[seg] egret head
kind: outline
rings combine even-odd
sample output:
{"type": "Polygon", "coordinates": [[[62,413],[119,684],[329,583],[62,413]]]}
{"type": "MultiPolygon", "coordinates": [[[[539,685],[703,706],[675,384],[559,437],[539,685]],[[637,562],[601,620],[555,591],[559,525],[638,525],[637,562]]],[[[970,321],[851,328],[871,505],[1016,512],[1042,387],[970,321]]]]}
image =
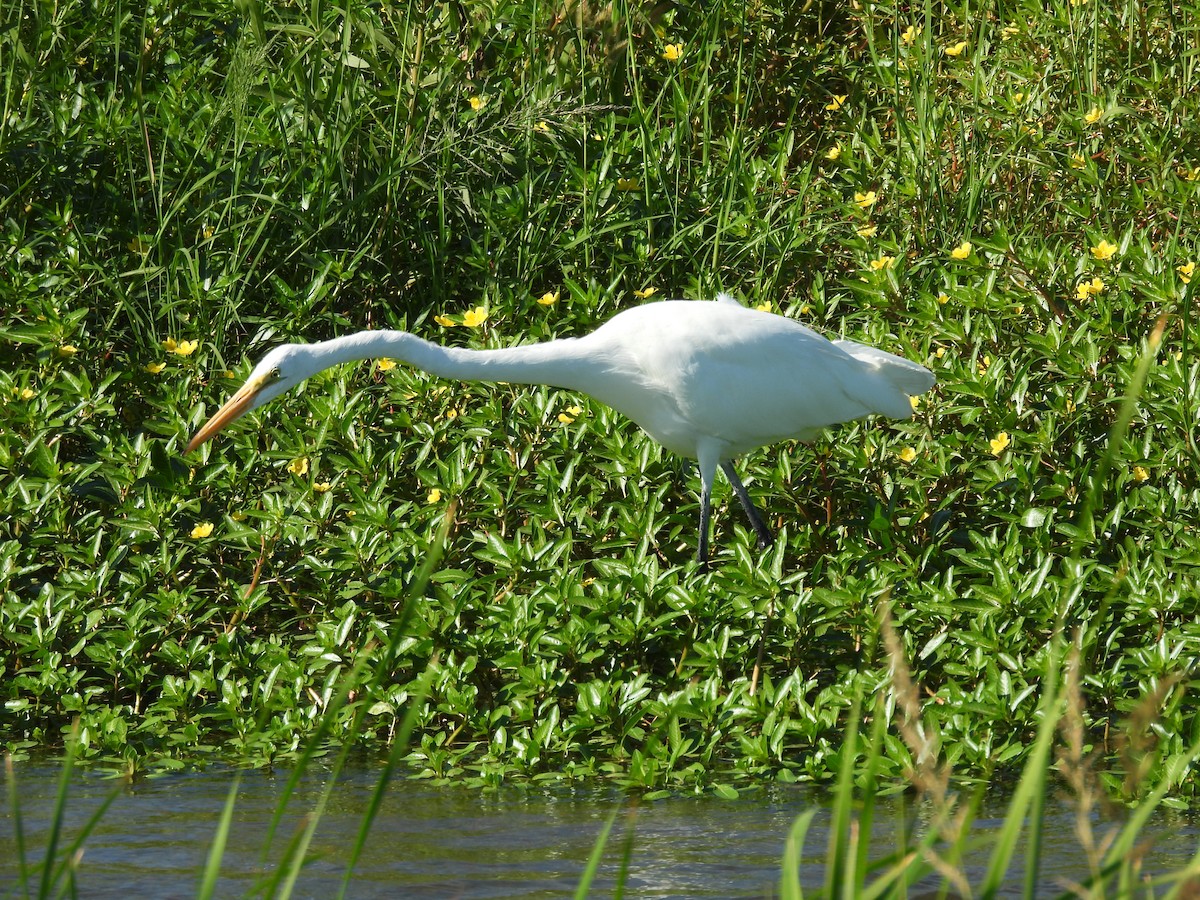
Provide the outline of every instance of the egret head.
{"type": "Polygon", "coordinates": [[[197,432],[186,447],[185,453],[190,453],[247,412],[264,404],[294,387],[323,368],[316,345],[300,344],[287,344],[272,349],[254,368],[244,384],[197,432]]]}

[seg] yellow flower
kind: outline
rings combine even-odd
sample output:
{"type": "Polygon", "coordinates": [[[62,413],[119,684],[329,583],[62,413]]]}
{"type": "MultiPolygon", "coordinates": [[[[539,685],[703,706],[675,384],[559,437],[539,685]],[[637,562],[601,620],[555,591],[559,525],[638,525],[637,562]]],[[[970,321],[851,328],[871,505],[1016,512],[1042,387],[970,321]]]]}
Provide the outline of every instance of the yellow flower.
{"type": "Polygon", "coordinates": [[[991,362],[990,355],[985,355],[977,361],[977,367],[980,374],[984,374],[990,366],[991,362]]]}
{"type": "Polygon", "coordinates": [[[463,317],[463,324],[469,327],[477,327],[483,324],[488,318],[488,312],[486,308],[482,306],[477,306],[476,308],[465,313],[463,317]]]}
{"type": "Polygon", "coordinates": [[[156,362],[147,364],[144,368],[145,371],[151,374],[159,374],[164,370],[166,366],[165,362],[156,362]]]}
{"type": "Polygon", "coordinates": [[[178,342],[169,337],[161,343],[167,352],[184,357],[189,356],[198,348],[198,341],[192,340],[193,341],[186,340],[178,342]]]}
{"type": "Polygon", "coordinates": [[[901,36],[901,42],[906,46],[911,46],[921,34],[922,29],[916,26],[910,24],[901,36]]]}
{"type": "Polygon", "coordinates": [[[861,237],[871,238],[877,235],[877,226],[873,225],[866,225],[856,229],[856,234],[861,237]]]}
{"type": "Polygon", "coordinates": [[[486,105],[488,98],[482,95],[478,95],[470,97],[469,102],[473,111],[478,111],[486,105]]]}
{"type": "Polygon", "coordinates": [[[1010,435],[1006,432],[1001,432],[994,438],[989,441],[991,453],[995,456],[1001,455],[1010,443],[1010,435]]]}
{"type": "Polygon", "coordinates": [[[974,246],[968,241],[965,241],[951,251],[951,256],[957,260],[963,260],[969,257],[974,246]]]}
{"type": "Polygon", "coordinates": [[[307,457],[302,457],[292,460],[287,467],[288,471],[295,475],[300,476],[306,475],[309,469],[309,461],[307,457]]]}
{"type": "Polygon", "coordinates": [[[1025,92],[1017,92],[1013,94],[1013,101],[1016,105],[1022,103],[1025,98],[1025,92]]]}
{"type": "Polygon", "coordinates": [[[210,536],[214,528],[212,522],[203,522],[194,526],[190,533],[190,537],[195,540],[206,538],[210,536]]]}
{"type": "Polygon", "coordinates": [[[893,267],[895,260],[895,256],[882,255],[881,256],[868,262],[870,267],[874,272],[893,267]]]}
{"type": "Polygon", "coordinates": [[[1185,285],[1190,283],[1191,278],[1196,266],[1195,262],[1191,261],[1183,265],[1178,266],[1177,269],[1181,280],[1185,285]]]}
{"type": "Polygon", "coordinates": [[[1071,155],[1069,162],[1071,167],[1075,169],[1083,169],[1086,165],[1086,160],[1083,154],[1077,152],[1071,155]]]}
{"type": "Polygon", "coordinates": [[[1089,125],[1093,125],[1099,122],[1103,115],[1103,109],[1098,106],[1094,106],[1085,114],[1084,119],[1085,123],[1089,125]]]}
{"type": "Polygon", "coordinates": [[[1095,259],[1103,261],[1111,259],[1117,252],[1119,248],[1106,240],[1101,240],[1099,244],[1092,247],[1090,252],[1095,259]]]}
{"type": "Polygon", "coordinates": [[[633,292],[635,297],[639,299],[647,299],[652,296],[657,292],[657,288],[653,286],[648,287],[640,290],[635,289],[633,292]]]}
{"type": "Polygon", "coordinates": [[[837,161],[842,153],[840,145],[834,145],[829,149],[825,155],[825,158],[830,161],[837,161]]]}
{"type": "Polygon", "coordinates": [[[772,308],[770,302],[764,302],[757,304],[754,308],[759,311],[770,312],[772,308]]]}
{"type": "Polygon", "coordinates": [[[910,404],[914,412],[918,410],[921,405],[921,398],[918,396],[910,396],[910,404]]]}
{"type": "Polygon", "coordinates": [[[848,95],[834,95],[830,103],[828,103],[824,109],[833,111],[841,108],[844,104],[848,97],[848,95]]]}
{"type": "Polygon", "coordinates": [[[667,44],[664,49],[662,56],[666,61],[674,62],[680,59],[683,54],[683,43],[675,43],[673,44],[667,44]]]}
{"type": "Polygon", "coordinates": [[[1019,27],[1014,25],[1003,26],[1002,33],[1002,40],[1007,40],[1019,33],[1019,27]]]}
{"type": "Polygon", "coordinates": [[[442,493],[440,489],[435,487],[428,492],[427,498],[427,502],[431,504],[440,502],[442,497],[442,493]]]}
{"type": "Polygon", "coordinates": [[[1195,181],[1200,179],[1200,167],[1193,167],[1181,166],[1176,169],[1178,175],[1188,181],[1195,181]]]}
{"type": "Polygon", "coordinates": [[[537,299],[538,304],[545,306],[550,306],[557,302],[559,298],[559,292],[547,292],[537,299]]]}
{"type": "Polygon", "coordinates": [[[1140,465],[1136,465],[1133,467],[1132,476],[1135,482],[1141,483],[1148,480],[1150,476],[1148,469],[1140,465]]]}
{"type": "Polygon", "coordinates": [[[323,493],[328,492],[331,488],[331,483],[326,481],[316,482],[312,485],[314,492],[319,493],[323,493]]]}
{"type": "Polygon", "coordinates": [[[558,415],[558,421],[564,424],[571,424],[583,411],[581,407],[577,405],[573,405],[558,415]]]}
{"type": "Polygon", "coordinates": [[[617,183],[617,189],[626,192],[639,190],[640,186],[640,182],[638,178],[634,177],[635,178],[618,178],[617,183]]]}
{"type": "Polygon", "coordinates": [[[551,129],[549,124],[544,121],[538,121],[534,127],[535,131],[545,134],[550,133],[551,129]]]}
{"type": "Polygon", "coordinates": [[[26,401],[32,399],[36,396],[36,392],[27,387],[21,388],[17,394],[19,398],[26,401]]]}
{"type": "Polygon", "coordinates": [[[937,298],[938,303],[943,305],[949,302],[949,296],[944,292],[940,292],[937,298]]]}
{"type": "Polygon", "coordinates": [[[951,46],[944,47],[943,51],[947,56],[956,57],[960,56],[967,47],[967,41],[963,40],[951,46]]]}
{"type": "Polygon", "coordinates": [[[452,319],[444,315],[435,315],[434,320],[436,323],[443,327],[454,327],[457,323],[452,319]]]}
{"type": "Polygon", "coordinates": [[[67,357],[73,356],[78,353],[78,348],[72,345],[67,344],[58,347],[58,352],[60,356],[67,357]]]}
{"type": "Polygon", "coordinates": [[[127,245],[128,249],[135,254],[144,255],[148,253],[152,248],[152,244],[149,238],[141,235],[137,235],[127,245]]]}
{"type": "Polygon", "coordinates": [[[379,371],[389,371],[396,368],[397,364],[392,358],[381,358],[377,360],[377,367],[379,371]]]}
{"type": "Polygon", "coordinates": [[[935,357],[939,359],[943,358],[946,351],[946,347],[939,347],[935,352],[935,357]]]}
{"type": "Polygon", "coordinates": [[[905,463],[911,463],[918,456],[916,451],[912,446],[907,446],[897,453],[898,458],[905,463]]]}
{"type": "Polygon", "coordinates": [[[865,193],[859,192],[855,192],[855,202],[859,207],[864,209],[869,208],[875,204],[878,198],[875,191],[872,190],[865,193]]]}
{"type": "Polygon", "coordinates": [[[452,420],[457,418],[459,414],[458,410],[455,408],[449,408],[444,415],[444,418],[448,420],[452,420]]]}

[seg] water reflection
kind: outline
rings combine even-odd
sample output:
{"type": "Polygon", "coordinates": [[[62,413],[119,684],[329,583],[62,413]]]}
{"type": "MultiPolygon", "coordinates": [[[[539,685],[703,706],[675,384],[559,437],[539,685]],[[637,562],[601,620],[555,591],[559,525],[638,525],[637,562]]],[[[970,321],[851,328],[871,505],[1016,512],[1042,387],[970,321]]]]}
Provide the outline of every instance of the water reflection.
{"type": "MultiPolygon", "coordinates": [[[[776,895],[786,835],[796,815],[812,806],[818,795],[809,790],[774,787],[733,801],[704,798],[675,798],[631,807],[629,799],[613,791],[536,790],[511,788],[492,793],[397,779],[391,785],[350,883],[349,897],[478,898],[572,896],[603,824],[615,809],[631,810],[617,820],[594,894],[610,895],[621,865],[621,850],[628,827],[634,828],[627,895],[639,897],[759,897],[776,895]]],[[[94,775],[77,774],[72,781],[65,822],[66,845],[115,789],[118,794],[88,841],[78,870],[81,897],[193,897],[234,776],[228,770],[155,777],[126,787],[94,775]]],[[[327,776],[314,768],[290,803],[265,864],[262,857],[266,838],[287,774],[243,773],[217,897],[237,896],[252,891],[317,804],[327,776]]],[[[337,894],[377,775],[366,768],[344,774],[322,815],[294,896],[324,898],[337,894]]],[[[15,766],[26,847],[34,861],[48,842],[58,774],[56,767],[29,763],[15,766]]],[[[1048,894],[1087,874],[1086,860],[1074,836],[1074,813],[1060,805],[1048,817],[1042,879],[1048,894]]],[[[1160,836],[1146,863],[1149,871],[1181,866],[1196,850],[1198,831],[1187,817],[1177,817],[1153,830],[1160,836]]],[[[890,800],[877,812],[872,852],[876,859],[896,849],[895,831],[912,812],[890,800]]],[[[0,893],[17,890],[17,850],[11,809],[0,816],[0,893]]],[[[809,834],[802,881],[814,887],[823,881],[828,815],[821,814],[809,834]]],[[[979,819],[979,834],[999,828],[1002,808],[979,819]]],[[[975,883],[988,862],[985,848],[972,863],[975,883]]],[[[1010,881],[1017,896],[1021,874],[1014,870],[1010,881]]]]}

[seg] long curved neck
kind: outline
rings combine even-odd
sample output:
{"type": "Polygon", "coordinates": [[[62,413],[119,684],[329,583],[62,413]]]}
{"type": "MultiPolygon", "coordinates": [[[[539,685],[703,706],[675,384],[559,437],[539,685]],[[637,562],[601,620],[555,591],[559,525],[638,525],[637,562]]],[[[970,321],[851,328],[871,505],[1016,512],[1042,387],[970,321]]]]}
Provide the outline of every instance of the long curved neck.
{"type": "Polygon", "coordinates": [[[595,368],[596,362],[585,355],[578,339],[565,339],[501,349],[478,350],[440,346],[403,331],[376,330],[360,332],[312,345],[320,351],[324,367],[370,358],[393,358],[440,377],[449,379],[546,385],[582,391],[587,371],[595,368]]]}

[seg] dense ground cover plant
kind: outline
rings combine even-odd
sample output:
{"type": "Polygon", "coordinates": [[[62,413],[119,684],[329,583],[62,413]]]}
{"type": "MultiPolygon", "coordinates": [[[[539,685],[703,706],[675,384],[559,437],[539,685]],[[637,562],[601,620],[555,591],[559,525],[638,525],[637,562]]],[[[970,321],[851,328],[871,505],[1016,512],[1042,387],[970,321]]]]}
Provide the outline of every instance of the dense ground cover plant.
{"type": "MultiPolygon", "coordinates": [[[[0,38],[5,104],[0,136],[2,245],[0,643],[4,698],[0,732],[11,751],[56,745],[77,719],[82,756],[162,767],[212,753],[258,764],[297,752],[353,665],[382,666],[406,591],[448,517],[446,552],[393,655],[331,724],[329,737],[377,747],[390,738],[426,672],[410,763],[429,777],[610,777],[650,789],[748,777],[829,778],[855,694],[888,684],[873,610],[887,595],[925,697],[925,716],[960,775],[1016,768],[1032,744],[1049,638],[1060,624],[1079,637],[1088,752],[1170,763],[1195,734],[1197,499],[1191,288],[1199,163],[1191,6],[1058,4],[624,6],[443,3],[240,6],[13,5],[0,38]],[[695,476],[616,415],[578,395],[545,389],[449,384],[383,362],[330,373],[248,421],[197,459],[179,455],[185,437],[270,343],[386,325],[477,348],[581,333],[648,296],[709,296],[720,288],[823,329],[901,352],[934,368],[940,381],[910,424],[853,424],[811,447],[781,447],[744,461],[753,492],[782,536],[760,555],[732,509],[719,518],[714,572],[694,568],[695,476]]],[[[894,777],[912,764],[898,737],[877,764],[894,777]]]]}

